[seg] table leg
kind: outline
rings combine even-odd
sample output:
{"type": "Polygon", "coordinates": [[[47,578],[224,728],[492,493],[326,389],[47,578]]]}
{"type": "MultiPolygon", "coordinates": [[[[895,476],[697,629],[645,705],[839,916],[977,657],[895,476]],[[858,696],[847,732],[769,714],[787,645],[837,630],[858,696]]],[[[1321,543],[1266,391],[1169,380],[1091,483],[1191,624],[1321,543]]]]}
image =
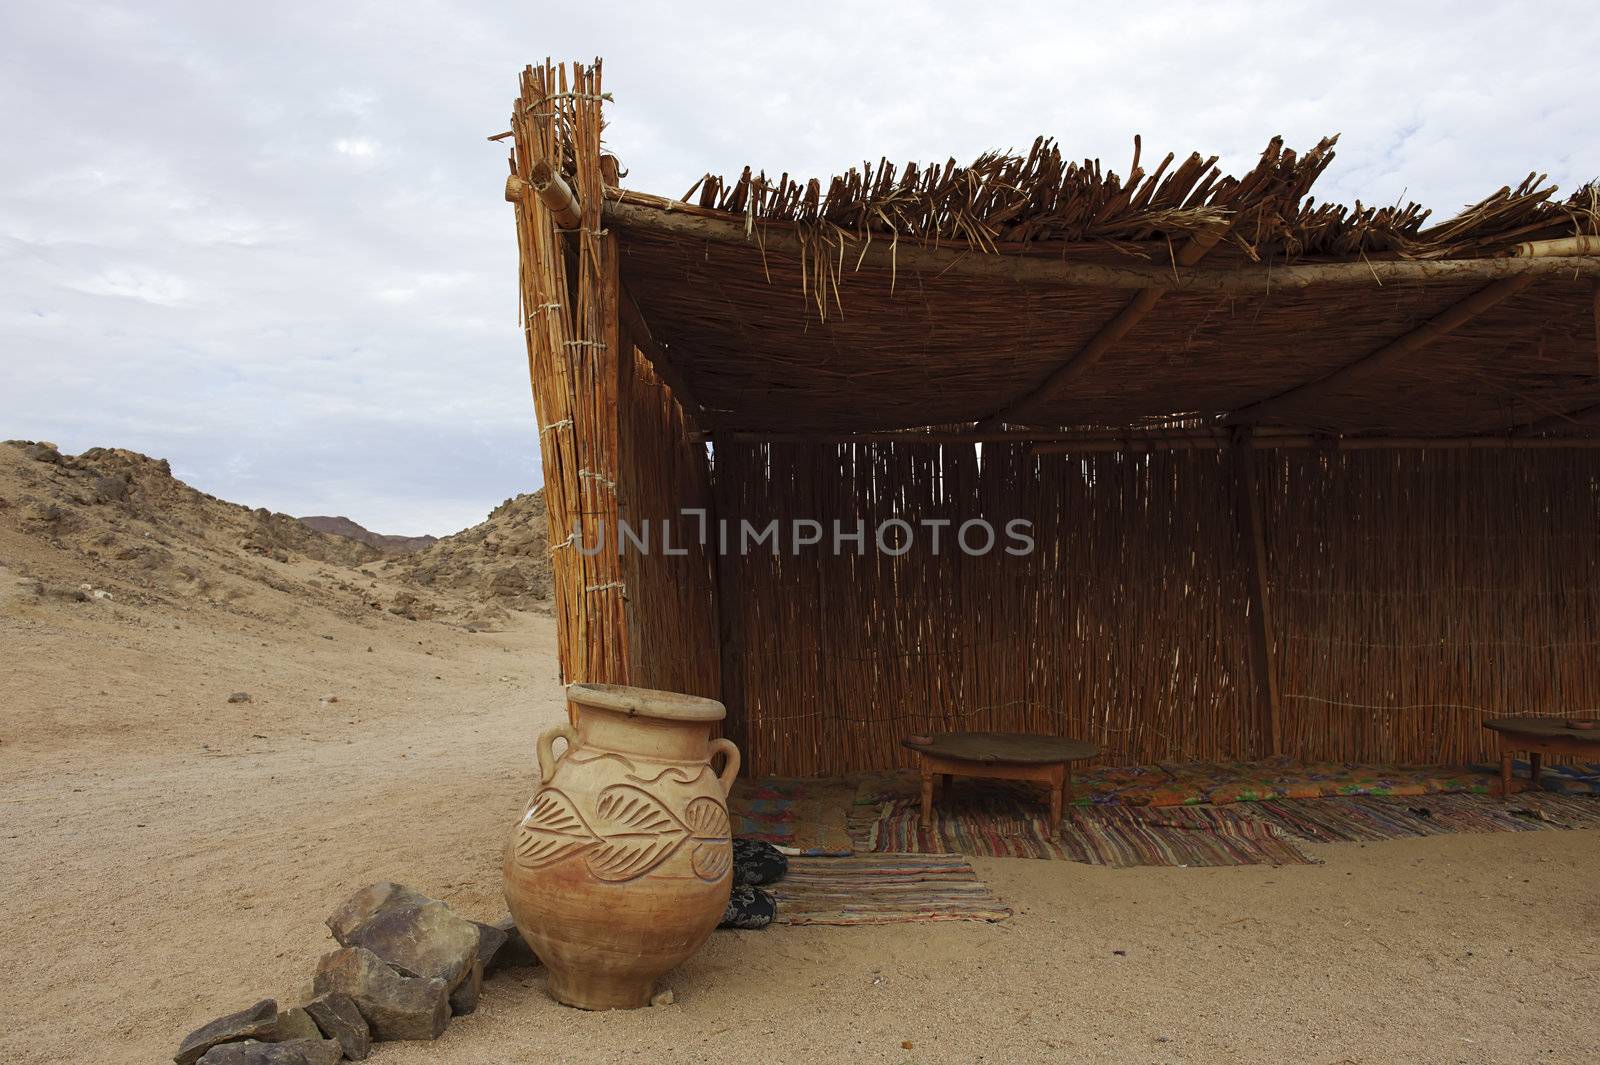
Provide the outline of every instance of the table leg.
{"type": "Polygon", "coordinates": [[[1542,754],[1538,752],[1530,752],[1531,772],[1531,778],[1533,786],[1537,788],[1540,780],[1542,765],[1542,754]]]}
{"type": "Polygon", "coordinates": [[[1512,767],[1512,753],[1509,748],[1502,744],[1501,757],[1502,800],[1509,800],[1511,793],[1512,767]]]}
{"type": "Polygon", "coordinates": [[[1059,766],[1052,771],[1051,792],[1051,825],[1052,831],[1058,830],[1062,820],[1063,812],[1063,791],[1066,783],[1070,778],[1070,770],[1059,766]]]}
{"type": "Polygon", "coordinates": [[[931,767],[924,764],[922,771],[921,809],[921,819],[924,827],[932,828],[933,784],[933,773],[931,767]]]}

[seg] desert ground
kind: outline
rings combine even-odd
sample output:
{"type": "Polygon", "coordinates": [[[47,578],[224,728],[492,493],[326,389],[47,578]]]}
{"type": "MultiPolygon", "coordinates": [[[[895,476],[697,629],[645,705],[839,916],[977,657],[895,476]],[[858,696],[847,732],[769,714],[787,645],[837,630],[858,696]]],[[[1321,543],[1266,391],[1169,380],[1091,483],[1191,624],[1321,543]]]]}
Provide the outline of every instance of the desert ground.
{"type": "MultiPolygon", "coordinates": [[[[404,571],[309,540],[264,552],[209,500],[163,503],[155,472],[130,475],[132,503],[96,480],[105,470],[40,462],[0,444],[0,807],[4,810],[0,946],[12,975],[0,1041],[3,1063],[162,1062],[190,1028],[267,995],[298,1002],[320,954],[334,946],[322,920],[349,892],[380,878],[408,883],[478,920],[500,919],[499,848],[533,785],[533,737],[563,714],[551,618],[534,610],[483,608],[404,580],[404,571]]],[[[1288,867],[1106,869],[1065,862],[978,859],[977,869],[1018,912],[1008,922],[723,931],[669,979],[674,1004],[629,1013],[589,1014],[554,1004],[539,969],[505,972],[486,982],[482,1005],[433,1044],[379,1044],[371,1060],[386,1065],[582,1062],[1065,1062],[1193,1063],[1586,1062],[1600,1057],[1600,832],[1531,832],[1308,848],[1326,864],[1288,867]]]]}

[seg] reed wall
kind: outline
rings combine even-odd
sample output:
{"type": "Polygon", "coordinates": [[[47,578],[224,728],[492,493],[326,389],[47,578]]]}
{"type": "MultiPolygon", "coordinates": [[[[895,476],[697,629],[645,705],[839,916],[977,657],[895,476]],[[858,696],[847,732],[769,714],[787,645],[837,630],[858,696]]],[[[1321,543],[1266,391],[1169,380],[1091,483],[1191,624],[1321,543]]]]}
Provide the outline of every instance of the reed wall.
{"type": "Polygon", "coordinates": [[[1592,717],[1600,712],[1600,456],[1594,450],[1546,451],[1373,451],[1342,453],[1280,451],[1258,455],[1286,753],[1308,759],[1457,763],[1486,758],[1493,750],[1483,717],[1523,713],[1592,717]]]}
{"type": "MultiPolygon", "coordinates": [[[[709,525],[710,485],[706,445],[690,441],[692,426],[679,403],[635,346],[625,343],[627,366],[622,375],[619,410],[621,450],[624,460],[619,479],[620,516],[637,539],[628,543],[622,556],[630,662],[630,684],[716,698],[720,696],[720,638],[717,625],[714,561],[698,533],[709,525]]],[[[616,547],[621,525],[609,532],[607,550],[616,547]]]]}
{"type": "MultiPolygon", "coordinates": [[[[715,476],[719,513],[757,527],[804,518],[874,528],[889,518],[1031,522],[1038,550],[1026,556],[928,551],[924,540],[903,555],[764,545],[724,558],[726,630],[731,719],[756,771],[789,775],[830,774],[909,763],[900,736],[949,728],[1060,732],[1096,739],[1113,763],[1256,757],[1270,753],[1270,733],[1255,703],[1249,640],[1248,554],[1236,513],[1239,456],[1216,452],[1032,457],[1016,445],[729,445],[716,449],[715,476]]],[[[1590,711],[1600,705],[1600,464],[1590,452],[1371,452],[1343,455],[1283,451],[1257,453],[1284,752],[1300,758],[1393,762],[1466,761],[1490,754],[1485,715],[1590,711]]]]}

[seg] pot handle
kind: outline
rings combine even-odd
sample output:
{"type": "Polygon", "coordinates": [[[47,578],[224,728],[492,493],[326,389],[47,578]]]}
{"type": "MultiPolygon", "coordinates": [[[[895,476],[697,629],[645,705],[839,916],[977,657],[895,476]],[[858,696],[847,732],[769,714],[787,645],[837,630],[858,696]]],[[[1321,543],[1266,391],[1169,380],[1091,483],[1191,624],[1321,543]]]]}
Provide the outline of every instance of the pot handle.
{"type": "Polygon", "coordinates": [[[548,784],[554,773],[558,759],[554,753],[553,742],[558,738],[566,738],[568,747],[562,753],[563,758],[577,740],[577,731],[571,724],[563,724],[552,727],[540,735],[537,742],[537,755],[540,773],[540,785],[548,784]]]}
{"type": "Polygon", "coordinates": [[[714,759],[719,752],[726,754],[726,760],[719,779],[725,798],[730,792],[741,766],[741,756],[738,748],[733,741],[724,737],[711,740],[708,759],[714,759]]]}

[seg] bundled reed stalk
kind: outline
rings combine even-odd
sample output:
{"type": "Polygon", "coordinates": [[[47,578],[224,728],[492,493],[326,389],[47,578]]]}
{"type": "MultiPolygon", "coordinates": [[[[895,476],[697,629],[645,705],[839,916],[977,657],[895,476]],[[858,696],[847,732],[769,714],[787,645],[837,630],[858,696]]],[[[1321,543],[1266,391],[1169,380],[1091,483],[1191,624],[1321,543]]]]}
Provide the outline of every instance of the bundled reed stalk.
{"type": "Polygon", "coordinates": [[[558,66],[525,69],[511,125],[514,139],[508,195],[516,208],[522,302],[544,471],[563,680],[645,684],[690,694],[718,695],[720,670],[712,564],[679,511],[710,505],[706,447],[690,442],[696,427],[621,324],[623,299],[616,238],[601,228],[605,181],[615,179],[615,161],[601,152],[604,94],[600,64],[558,66]],[[653,536],[649,554],[618,552],[622,523],[653,536]],[[661,536],[671,534],[674,553],[665,553],[661,536]]]}
{"type": "Polygon", "coordinates": [[[629,673],[624,618],[626,587],[616,552],[580,553],[572,534],[580,523],[592,539],[601,527],[614,532],[618,511],[617,398],[621,344],[616,325],[617,257],[615,245],[600,232],[601,187],[600,149],[602,90],[600,65],[556,67],[547,62],[543,67],[525,69],[511,122],[515,145],[511,160],[517,224],[522,301],[535,406],[539,421],[559,629],[562,676],[567,681],[627,682],[629,673]],[[561,176],[577,197],[580,214],[575,232],[566,230],[543,199],[533,194],[534,168],[561,176]]]}

